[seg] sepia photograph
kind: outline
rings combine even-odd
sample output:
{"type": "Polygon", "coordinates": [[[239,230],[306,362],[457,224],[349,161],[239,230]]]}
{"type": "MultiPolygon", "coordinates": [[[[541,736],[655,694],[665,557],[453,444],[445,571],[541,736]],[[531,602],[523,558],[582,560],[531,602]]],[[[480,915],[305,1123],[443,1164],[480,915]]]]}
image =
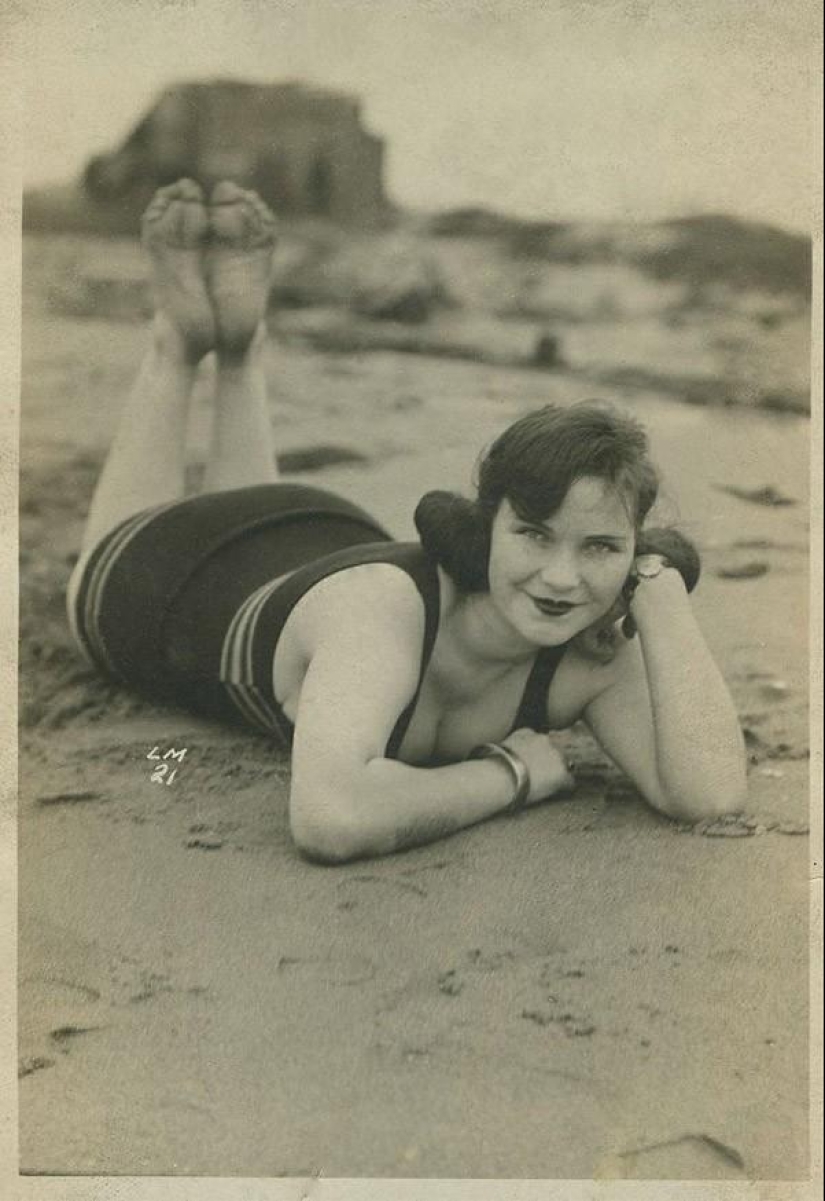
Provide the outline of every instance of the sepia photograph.
{"type": "Polygon", "coordinates": [[[24,1198],[60,1178],[96,1178],[100,1192],[42,1192],[42,1197],[109,1196],[106,1177],[360,1181],[383,1196],[414,1197],[413,1182],[485,1182],[620,1182],[698,1184],[711,1199],[738,1183],[785,1182],[770,1197],[812,1197],[811,978],[812,789],[820,763],[810,735],[811,459],[819,416],[810,381],[822,20],[814,0],[385,0],[74,0],[44,0],[6,16],[22,57],[16,892],[16,1171],[24,1198]]]}

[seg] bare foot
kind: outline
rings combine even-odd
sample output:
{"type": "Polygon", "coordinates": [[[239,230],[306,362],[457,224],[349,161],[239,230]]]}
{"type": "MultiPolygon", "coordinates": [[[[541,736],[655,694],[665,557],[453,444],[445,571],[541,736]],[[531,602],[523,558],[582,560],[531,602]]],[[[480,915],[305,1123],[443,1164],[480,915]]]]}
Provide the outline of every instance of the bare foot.
{"type": "Polygon", "coordinates": [[[152,261],[155,302],[160,317],[165,317],[181,337],[186,354],[193,359],[199,359],[215,346],[215,319],[203,276],[203,250],[209,230],[209,219],[200,185],[184,178],[173,185],[159,189],[144,214],[141,227],[142,241],[152,261]]]}
{"type": "Polygon", "coordinates": [[[271,284],[272,260],[275,237],[275,220],[270,210],[255,192],[243,190],[233,183],[225,181],[217,184],[211,196],[209,208],[211,241],[206,263],[206,279],[216,318],[218,350],[238,355],[247,349],[265,314],[271,284]]]}

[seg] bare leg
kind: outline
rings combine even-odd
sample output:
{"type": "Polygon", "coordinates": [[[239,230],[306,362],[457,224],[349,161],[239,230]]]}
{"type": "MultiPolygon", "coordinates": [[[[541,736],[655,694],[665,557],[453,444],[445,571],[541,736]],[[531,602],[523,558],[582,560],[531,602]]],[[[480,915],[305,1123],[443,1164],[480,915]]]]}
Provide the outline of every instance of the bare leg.
{"type": "Polygon", "coordinates": [[[150,343],[126,406],[92,501],[82,544],[83,552],[94,546],[107,532],[133,513],[184,495],[184,446],[189,399],[198,360],[214,345],[215,319],[202,275],[202,249],[208,230],[208,217],[199,186],[187,180],[160,190],[147,210],[142,227],[143,242],[152,260],[157,312],[152,326],[150,343]]]}
{"type": "Polygon", "coordinates": [[[275,225],[271,212],[254,192],[245,191],[231,183],[220,183],[213,192],[209,208],[211,241],[205,267],[206,283],[216,320],[217,377],[213,434],[204,482],[205,490],[216,491],[275,481],[277,473],[265,378],[266,330],[263,321],[270,288],[275,225]]]}

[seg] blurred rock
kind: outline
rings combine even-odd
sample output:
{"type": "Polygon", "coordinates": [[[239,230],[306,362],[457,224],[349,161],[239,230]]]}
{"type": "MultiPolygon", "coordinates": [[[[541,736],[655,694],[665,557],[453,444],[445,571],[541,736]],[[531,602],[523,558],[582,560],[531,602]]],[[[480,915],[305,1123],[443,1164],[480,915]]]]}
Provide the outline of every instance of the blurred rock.
{"type": "Polygon", "coordinates": [[[560,339],[554,335],[542,334],[537,338],[534,354],[535,365],[546,369],[553,369],[564,366],[564,359],[562,355],[560,339]]]}
{"type": "Polygon", "coordinates": [[[783,495],[771,485],[753,489],[745,489],[729,485],[720,485],[716,485],[718,490],[750,503],[766,506],[777,507],[791,506],[799,503],[794,499],[783,495]]]}
{"type": "Polygon", "coordinates": [[[770,569],[769,564],[760,560],[725,566],[718,568],[715,574],[720,578],[733,580],[752,579],[760,577],[768,573],[770,569]]]}
{"type": "Polygon", "coordinates": [[[341,464],[361,464],[368,461],[367,456],[358,451],[342,446],[320,444],[314,446],[282,452],[277,458],[278,467],[282,472],[293,473],[309,472],[341,464]]]}
{"type": "Polygon", "coordinates": [[[368,255],[355,257],[351,265],[355,282],[352,305],[355,312],[370,319],[392,321],[407,324],[422,324],[437,310],[448,303],[447,291],[434,259],[409,238],[395,238],[370,245],[368,255]]]}
{"type": "Polygon", "coordinates": [[[90,200],[120,216],[124,233],[129,231],[155,189],[182,177],[194,178],[208,190],[223,178],[254,189],[279,213],[316,214],[350,225],[373,226],[385,223],[389,210],[383,187],[384,142],[363,127],[358,98],[298,82],[263,84],[224,79],[177,84],[166,88],[116,149],[93,158],[86,167],[82,183],[90,200]]]}
{"type": "Polygon", "coordinates": [[[784,680],[778,679],[770,679],[761,684],[759,690],[762,695],[768,699],[773,700],[782,699],[788,695],[790,691],[790,687],[784,680]]]}

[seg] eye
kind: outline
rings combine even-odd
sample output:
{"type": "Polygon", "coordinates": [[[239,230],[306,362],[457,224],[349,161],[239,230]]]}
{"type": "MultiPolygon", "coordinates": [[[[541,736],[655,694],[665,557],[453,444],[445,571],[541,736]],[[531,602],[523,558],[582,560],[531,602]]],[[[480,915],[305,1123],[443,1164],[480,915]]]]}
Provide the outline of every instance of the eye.
{"type": "Polygon", "coordinates": [[[622,552],[623,547],[613,541],[606,539],[594,539],[586,544],[585,550],[597,557],[602,557],[611,554],[622,552]]]}
{"type": "Polygon", "coordinates": [[[546,530],[535,526],[521,526],[516,528],[516,533],[520,536],[538,545],[546,545],[549,540],[549,536],[546,530]]]}

